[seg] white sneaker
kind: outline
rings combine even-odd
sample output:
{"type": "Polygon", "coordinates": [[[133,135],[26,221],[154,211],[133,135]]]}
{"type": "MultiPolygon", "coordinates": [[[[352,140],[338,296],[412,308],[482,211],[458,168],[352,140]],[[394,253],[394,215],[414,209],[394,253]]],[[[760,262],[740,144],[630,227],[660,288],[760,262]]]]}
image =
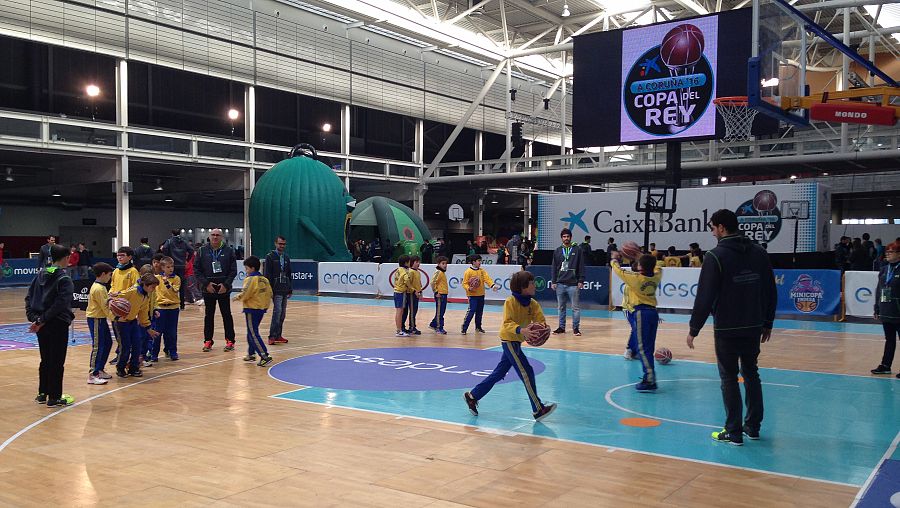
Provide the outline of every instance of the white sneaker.
{"type": "Polygon", "coordinates": [[[99,373],[98,377],[103,380],[107,380],[112,379],[112,376],[104,371],[105,370],[101,370],[99,373]]]}
{"type": "Polygon", "coordinates": [[[149,361],[145,360],[143,363],[143,367],[152,367],[153,365],[153,363],[149,361]]]}
{"type": "Polygon", "coordinates": [[[401,331],[397,331],[395,335],[395,336],[400,337],[405,337],[409,336],[409,334],[405,332],[401,331]]]}
{"type": "Polygon", "coordinates": [[[98,376],[89,375],[88,379],[87,384],[94,385],[104,385],[108,383],[108,380],[104,379],[103,379],[98,376]]]}
{"type": "Polygon", "coordinates": [[[635,357],[632,351],[628,348],[627,347],[623,355],[623,357],[627,360],[633,360],[636,358],[635,357]]]}

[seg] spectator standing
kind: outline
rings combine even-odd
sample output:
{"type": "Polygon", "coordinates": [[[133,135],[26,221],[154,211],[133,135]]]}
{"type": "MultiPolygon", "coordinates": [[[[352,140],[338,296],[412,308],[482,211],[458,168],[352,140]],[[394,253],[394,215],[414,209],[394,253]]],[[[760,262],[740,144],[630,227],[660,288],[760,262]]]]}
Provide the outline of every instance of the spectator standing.
{"type": "Polygon", "coordinates": [[[79,253],[78,268],[80,277],[86,279],[93,275],[92,266],[93,266],[92,259],[92,254],[86,247],[84,243],[78,243],[78,255],[79,253]]]}
{"type": "Polygon", "coordinates": [[[289,343],[283,336],[283,325],[286,314],[287,303],[292,295],[291,261],[286,251],[286,239],[278,235],[275,240],[275,249],[268,253],[264,261],[263,274],[268,280],[272,290],[273,311],[271,319],[268,340],[269,345],[289,343]]]}
{"type": "Polygon", "coordinates": [[[142,267],[147,264],[151,264],[154,252],[149,243],[149,238],[143,236],[140,240],[140,245],[134,249],[134,262],[137,267],[142,267]]]}
{"type": "Polygon", "coordinates": [[[52,246],[56,244],[57,237],[54,235],[48,235],[47,239],[47,243],[42,246],[39,250],[38,267],[40,269],[50,265],[52,262],[50,256],[50,250],[52,246]]]}
{"type": "Polygon", "coordinates": [[[835,263],[838,270],[845,271],[850,268],[850,259],[851,251],[850,238],[846,236],[842,236],[839,243],[835,245],[835,263]]]}
{"type": "Polygon", "coordinates": [[[205,306],[204,335],[203,352],[210,352],[213,345],[215,309],[218,303],[224,327],[226,342],[225,351],[234,351],[235,334],[229,296],[234,278],[237,274],[235,253],[233,249],[224,242],[221,229],[215,228],[210,233],[210,243],[200,248],[194,263],[194,271],[203,294],[203,298],[205,306]]]}
{"type": "Polygon", "coordinates": [[[770,340],[777,302],[777,291],[772,267],[767,253],[739,231],[737,217],[733,211],[722,209],[713,214],[710,221],[713,234],[718,240],[717,246],[706,254],[707,259],[702,266],[686,342],[690,349],[711,312],[714,317],[714,341],[726,417],[725,429],[711,433],[714,440],[742,446],[744,434],[750,439],[758,439],[763,415],[763,398],[758,368],[760,345],[770,340]],[[741,418],[743,405],[738,377],[739,372],[743,375],[747,409],[746,419],[741,418]]]}
{"type": "Polygon", "coordinates": [[[607,263],[608,263],[612,260],[612,256],[613,252],[617,252],[618,248],[613,237],[609,237],[608,240],[607,249],[606,247],[607,263]]]}
{"type": "Polygon", "coordinates": [[[573,316],[572,320],[574,336],[581,336],[580,327],[580,315],[579,292],[582,288],[585,276],[585,270],[584,257],[579,246],[572,244],[572,233],[567,227],[561,230],[562,245],[554,251],[551,269],[551,288],[556,291],[558,306],[558,328],[552,333],[557,334],[565,333],[566,323],[566,313],[567,303],[571,303],[573,316]]]}
{"type": "Polygon", "coordinates": [[[77,279],[78,271],[79,254],[77,250],[77,246],[73,244],[70,248],[70,252],[66,269],[66,271],[69,276],[73,281],[77,279]]]}
{"type": "Polygon", "coordinates": [[[580,247],[584,256],[585,266],[593,264],[592,257],[591,237],[590,235],[586,235],[583,242],[580,245],[580,247]]]}
{"type": "Polygon", "coordinates": [[[871,265],[872,261],[867,251],[862,242],[859,238],[854,238],[851,246],[849,262],[850,262],[850,269],[854,271],[867,271],[871,270],[871,265]]]}
{"type": "Polygon", "coordinates": [[[429,241],[422,243],[420,251],[421,253],[422,263],[427,264],[431,264],[433,260],[434,248],[433,244],[429,241]]]}
{"type": "MultiPolygon", "coordinates": [[[[182,281],[186,280],[185,268],[188,256],[195,251],[190,243],[183,239],[180,235],[180,229],[171,229],[172,236],[163,244],[162,252],[173,259],[175,268],[174,273],[179,276],[182,281]]],[[[179,289],[180,309],[184,310],[184,294],[186,284],[182,284],[179,289]]],[[[195,273],[199,278],[199,273],[195,268],[195,273]]],[[[224,267],[225,270],[230,270],[232,267],[224,267]]]]}
{"type": "MultiPolygon", "coordinates": [[[[862,246],[866,253],[869,259],[870,265],[876,258],[876,251],[875,244],[869,239],[871,238],[869,233],[863,233],[862,238],[862,246]]],[[[867,268],[868,270],[872,268],[867,268]]]]}
{"type": "MultiPolygon", "coordinates": [[[[874,317],[882,322],[885,338],[883,357],[879,365],[870,372],[874,374],[890,374],[896,348],[897,341],[900,334],[900,242],[895,242],[888,245],[885,251],[886,263],[880,270],[875,295],[874,317]]],[[[900,379],[900,373],[896,376],[900,379]]]]}

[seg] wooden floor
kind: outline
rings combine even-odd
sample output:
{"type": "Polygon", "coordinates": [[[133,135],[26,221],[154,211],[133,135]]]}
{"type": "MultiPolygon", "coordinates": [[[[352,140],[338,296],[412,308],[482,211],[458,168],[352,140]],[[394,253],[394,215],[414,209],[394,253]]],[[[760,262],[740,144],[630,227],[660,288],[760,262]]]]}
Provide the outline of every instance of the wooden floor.
{"type": "MultiPolygon", "coordinates": [[[[85,384],[90,346],[69,348],[64,387],[78,401],[98,397],[46,419],[54,411],[34,403],[39,357],[37,351],[0,351],[0,442],[15,437],[0,454],[0,505],[5,506],[257,506],[477,506],[481,507],[576,506],[785,506],[848,506],[856,493],[855,488],[534,437],[491,434],[469,427],[279,400],[268,397],[287,389],[263,369],[240,361],[246,342],[238,329],[239,351],[224,353],[219,339],[213,352],[201,353],[202,307],[183,311],[178,341],[182,360],[145,369],[145,378],[113,379],[106,387],[85,384]]],[[[291,301],[284,333],[291,344],[269,348],[276,360],[336,349],[421,345],[484,348],[498,345],[495,335],[424,334],[412,340],[393,337],[392,308],[291,301]]],[[[882,340],[821,332],[777,331],[759,360],[762,366],[839,373],[865,373],[880,355],[882,340]]],[[[621,354],[625,326],[622,320],[584,319],[581,338],[553,338],[554,347],[581,351],[621,354]]],[[[685,325],[662,323],[658,343],[672,349],[679,358],[714,362],[711,336],[704,330],[693,352],[684,347],[685,325]]],[[[0,323],[23,323],[22,290],[0,290],[0,323]]],[[[485,313],[485,329],[498,330],[500,314],[485,313]]],[[[448,330],[455,330],[464,313],[448,311],[448,330]]]]}

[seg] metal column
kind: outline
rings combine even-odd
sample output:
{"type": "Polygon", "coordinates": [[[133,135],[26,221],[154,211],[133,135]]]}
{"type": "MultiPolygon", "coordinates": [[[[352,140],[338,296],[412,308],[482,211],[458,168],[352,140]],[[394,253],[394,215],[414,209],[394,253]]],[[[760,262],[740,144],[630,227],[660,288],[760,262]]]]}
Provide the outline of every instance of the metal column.
{"type": "Polygon", "coordinates": [[[255,169],[251,166],[245,171],[244,176],[243,194],[244,208],[243,226],[244,230],[244,240],[245,256],[252,254],[251,246],[252,238],[250,224],[250,201],[255,184],[255,169]]]}
{"type": "MultiPolygon", "coordinates": [[[[129,179],[129,166],[127,153],[128,145],[128,133],[123,131],[121,136],[120,145],[123,151],[121,156],[115,161],[116,171],[115,177],[116,211],[116,237],[113,243],[113,252],[123,245],[128,245],[130,241],[130,230],[129,179]]],[[[128,65],[126,60],[119,60],[116,72],[116,117],[117,125],[121,127],[128,127],[128,65]]]]}
{"type": "MultiPolygon", "coordinates": [[[[839,91],[843,91],[848,89],[849,73],[849,67],[850,59],[848,55],[842,53],[842,67],[839,91]]],[[[842,9],[843,19],[843,43],[848,46],[850,42],[850,8],[846,7],[842,9]]],[[[841,123],[841,129],[840,150],[842,154],[848,152],[849,136],[849,124],[845,123],[841,123]]]]}
{"type": "Polygon", "coordinates": [[[507,61],[507,71],[506,81],[507,85],[506,108],[506,112],[505,116],[506,120],[506,173],[512,172],[512,122],[511,118],[512,104],[512,78],[511,74],[512,70],[512,58],[507,61]]]}

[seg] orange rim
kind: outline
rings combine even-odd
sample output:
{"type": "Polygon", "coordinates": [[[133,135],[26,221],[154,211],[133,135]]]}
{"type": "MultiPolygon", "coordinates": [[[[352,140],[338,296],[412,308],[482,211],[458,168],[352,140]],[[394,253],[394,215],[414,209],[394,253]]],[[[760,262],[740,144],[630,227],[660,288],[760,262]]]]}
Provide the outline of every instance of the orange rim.
{"type": "Polygon", "coordinates": [[[713,100],[713,103],[717,105],[730,106],[744,107],[748,106],[748,96],[732,96],[730,97],[719,97],[713,100]]]}

